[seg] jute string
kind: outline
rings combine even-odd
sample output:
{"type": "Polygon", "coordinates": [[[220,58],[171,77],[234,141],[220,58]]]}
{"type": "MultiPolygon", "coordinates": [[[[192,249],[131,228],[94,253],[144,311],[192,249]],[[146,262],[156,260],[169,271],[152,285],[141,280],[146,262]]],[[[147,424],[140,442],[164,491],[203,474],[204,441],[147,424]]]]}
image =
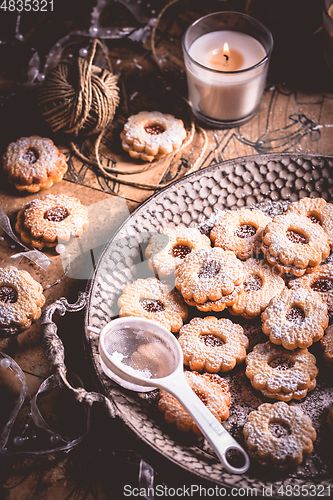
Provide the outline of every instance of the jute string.
{"type": "MultiPolygon", "coordinates": [[[[78,58],[78,90],[74,89],[68,81],[71,64],[60,63],[44,83],[39,98],[39,103],[43,109],[42,114],[49,123],[54,131],[61,130],[72,134],[77,137],[80,132],[89,135],[98,133],[93,148],[94,158],[88,157],[80,151],[74,141],[70,141],[70,146],[75,155],[86,163],[95,167],[108,179],[130,186],[150,190],[162,189],[170,183],[143,183],[118,177],[118,175],[130,175],[137,174],[151,170],[164,162],[166,158],[172,161],[177,153],[186,148],[192,143],[196,128],[194,121],[191,114],[191,123],[185,140],[179,149],[160,159],[132,169],[123,170],[103,165],[99,152],[101,141],[107,129],[107,125],[112,121],[119,102],[117,82],[117,77],[112,74],[112,67],[108,56],[101,41],[95,38],[88,62],[82,58],[78,58]],[[104,70],[93,65],[98,45],[101,48],[109,68],[104,70]]],[[[179,0],[171,0],[160,12],[152,29],[151,42],[152,55],[158,67],[163,72],[155,47],[156,31],[159,23],[165,11],[179,0]]],[[[203,139],[203,144],[199,155],[185,176],[197,170],[204,155],[208,141],[207,135],[204,129],[197,127],[203,139]]],[[[123,85],[124,103],[128,101],[123,85]]],[[[184,100],[191,112],[190,104],[181,96],[184,100]]]]}

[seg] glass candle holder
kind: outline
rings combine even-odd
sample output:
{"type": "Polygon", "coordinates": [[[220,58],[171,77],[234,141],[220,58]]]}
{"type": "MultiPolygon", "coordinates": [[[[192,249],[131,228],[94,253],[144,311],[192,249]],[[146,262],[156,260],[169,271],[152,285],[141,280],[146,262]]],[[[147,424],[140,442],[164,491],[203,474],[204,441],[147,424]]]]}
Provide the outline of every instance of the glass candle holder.
{"type": "Polygon", "coordinates": [[[326,62],[331,72],[333,73],[333,13],[333,0],[325,0],[323,10],[323,29],[324,37],[323,35],[324,45],[324,51],[326,62]]]}
{"type": "Polygon", "coordinates": [[[238,126],[248,121],[257,113],[264,91],[268,67],[273,45],[273,39],[269,30],[258,21],[244,14],[235,12],[218,12],[204,16],[189,26],[183,37],[182,46],[187,77],[189,100],[194,114],[201,121],[213,127],[225,128],[238,126]]]}

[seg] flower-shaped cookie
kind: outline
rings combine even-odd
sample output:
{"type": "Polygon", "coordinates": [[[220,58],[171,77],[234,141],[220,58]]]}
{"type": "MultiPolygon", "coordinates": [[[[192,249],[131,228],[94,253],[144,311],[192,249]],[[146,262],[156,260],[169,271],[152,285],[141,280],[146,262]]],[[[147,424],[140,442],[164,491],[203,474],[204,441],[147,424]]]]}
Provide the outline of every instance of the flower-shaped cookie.
{"type": "Polygon", "coordinates": [[[304,276],[290,280],[288,286],[293,289],[304,288],[315,291],[319,293],[322,299],[327,305],[329,313],[333,313],[333,263],[330,262],[317,267],[312,273],[304,275],[304,276]]]}
{"type": "MultiPolygon", "coordinates": [[[[222,378],[215,374],[202,374],[186,371],[185,376],[191,388],[203,402],[219,422],[225,421],[229,416],[229,408],[231,404],[231,398],[227,382],[222,378]]],[[[186,432],[191,431],[197,435],[202,433],[194,421],[177,400],[169,393],[160,389],[160,399],[158,405],[158,409],[165,414],[165,421],[172,424],[176,423],[177,428],[181,431],[186,432]]]]}
{"type": "Polygon", "coordinates": [[[266,226],[263,236],[262,250],[266,255],[267,260],[274,265],[283,273],[289,273],[300,276],[307,272],[312,272],[314,268],[320,264],[329,254],[330,250],[329,237],[319,224],[315,224],[308,218],[292,212],[290,213],[277,216],[266,226]]]}
{"type": "Polygon", "coordinates": [[[262,314],[262,330],[268,336],[273,344],[281,344],[287,349],[304,348],[309,347],[312,343],[317,341],[324,335],[324,331],[328,325],[327,305],[321,300],[320,295],[316,292],[301,288],[294,290],[286,289],[279,295],[273,298],[262,314]]]}
{"type": "Polygon", "coordinates": [[[179,264],[181,264],[187,255],[192,252],[194,253],[203,248],[211,248],[210,239],[196,228],[188,228],[181,226],[174,228],[163,228],[160,234],[156,233],[151,238],[145,252],[148,262],[149,267],[157,273],[160,278],[169,276],[173,274],[179,264]]]}
{"type": "Polygon", "coordinates": [[[315,388],[318,371],[316,364],[316,358],[306,349],[297,349],[289,351],[280,346],[275,345],[270,342],[262,344],[257,344],[253,349],[246,357],[246,374],[254,388],[262,392],[264,396],[284,401],[288,401],[292,399],[301,399],[305,397],[307,393],[315,388]]]}
{"type": "Polygon", "coordinates": [[[312,425],[311,419],[300,410],[299,406],[290,406],[283,402],[278,402],[273,404],[265,403],[259,406],[257,410],[252,411],[249,415],[243,429],[246,444],[251,454],[257,457],[259,461],[265,464],[270,464],[274,463],[282,468],[292,465],[300,464],[303,460],[304,456],[310,453],[313,449],[313,442],[316,438],[316,432],[312,425]]]}
{"type": "Polygon", "coordinates": [[[9,182],[13,183],[19,191],[25,190],[31,193],[37,192],[41,189],[45,189],[49,188],[55,183],[60,181],[67,170],[66,156],[60,152],[51,139],[35,136],[31,137],[23,137],[15,142],[10,143],[3,157],[3,169],[8,178],[9,182]]]}
{"type": "Polygon", "coordinates": [[[238,296],[236,302],[229,308],[232,314],[244,316],[246,318],[252,318],[260,314],[267,306],[271,299],[275,296],[280,294],[285,287],[285,283],[282,277],[276,274],[273,267],[267,261],[249,258],[243,263],[244,281],[243,288],[238,296]]]}
{"type": "Polygon", "coordinates": [[[83,232],[89,223],[87,208],[76,198],[63,195],[48,195],[34,200],[29,203],[18,213],[15,228],[23,242],[38,248],[49,247],[55,247],[59,241],[64,242],[69,241],[71,237],[79,237],[83,232]]]}
{"type": "Polygon", "coordinates": [[[251,210],[243,208],[239,210],[231,211],[226,212],[221,218],[216,221],[212,230],[210,236],[216,247],[220,247],[226,250],[230,250],[234,252],[238,258],[244,260],[251,257],[256,257],[260,251],[262,240],[262,234],[264,229],[272,219],[259,210],[251,210]]]}
{"type": "Polygon", "coordinates": [[[239,325],[226,318],[218,319],[212,316],[202,318],[195,318],[181,328],[178,339],[184,355],[184,364],[189,365],[192,370],[203,370],[214,373],[230,371],[238,364],[245,360],[246,354],[246,350],[249,344],[248,338],[244,333],[243,328],[239,325]]]}
{"type": "Polygon", "coordinates": [[[161,113],[157,111],[152,112],[142,111],[136,115],[130,116],[124,126],[124,128],[120,135],[123,149],[128,152],[131,157],[136,158],[140,158],[145,161],[151,161],[165,157],[168,154],[178,149],[181,145],[186,136],[186,131],[182,120],[176,119],[173,115],[161,113]]]}
{"type": "Polygon", "coordinates": [[[138,279],[133,283],[125,287],[122,294],[118,300],[118,306],[120,309],[119,316],[138,316],[153,320],[161,324],[166,328],[173,332],[178,332],[186,319],[188,312],[183,300],[179,293],[168,285],[161,283],[157,278],[150,278],[146,279],[138,279]]]}
{"type": "Polygon", "coordinates": [[[323,349],[323,355],[325,359],[328,363],[333,363],[333,324],[326,329],[325,333],[320,342],[323,349]]]}
{"type": "Polygon", "coordinates": [[[0,268],[0,329],[25,329],[31,325],[32,320],[38,319],[41,314],[41,308],[45,302],[42,285],[35,281],[27,271],[20,270],[12,266],[4,268],[0,268]]]}
{"type": "Polygon", "coordinates": [[[217,311],[221,311],[226,307],[233,304],[241,290],[241,286],[243,282],[243,266],[241,261],[237,259],[234,253],[230,251],[226,251],[220,248],[213,248],[200,250],[194,254],[189,254],[185,259],[183,263],[179,265],[176,271],[177,277],[175,283],[177,288],[179,289],[187,304],[194,305],[200,310],[207,311],[212,310],[217,311]]]}
{"type": "Polygon", "coordinates": [[[321,225],[329,237],[331,248],[333,248],[333,206],[331,203],[327,203],[323,198],[303,198],[297,202],[294,202],[290,204],[287,210],[287,213],[295,213],[309,218],[315,223],[321,225]]]}

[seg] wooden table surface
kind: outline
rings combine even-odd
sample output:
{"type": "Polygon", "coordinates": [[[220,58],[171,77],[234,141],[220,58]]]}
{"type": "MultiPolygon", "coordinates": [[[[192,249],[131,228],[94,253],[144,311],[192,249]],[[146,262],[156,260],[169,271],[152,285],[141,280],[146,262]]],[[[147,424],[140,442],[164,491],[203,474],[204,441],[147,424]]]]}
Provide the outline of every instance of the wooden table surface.
{"type": "MultiPolygon", "coordinates": [[[[96,248],[113,234],[125,218],[154,192],[122,184],[121,179],[155,184],[170,182],[186,174],[202,151],[204,140],[198,124],[191,145],[147,172],[128,175],[125,170],[142,167],[143,162],[131,159],[121,148],[119,134],[127,117],[142,110],[159,110],[182,118],[189,130],[191,117],[187,104],[183,100],[187,95],[181,48],[181,37],[189,24],[206,13],[221,10],[232,10],[244,12],[257,18],[271,30],[274,40],[274,48],[264,96],[258,114],[249,122],[236,129],[210,129],[204,126],[209,142],[199,164],[200,169],[229,159],[255,154],[281,152],[309,152],[333,155],[333,79],[325,64],[322,46],[321,3],[316,0],[271,1],[259,0],[212,0],[200,1],[180,0],[166,10],[159,23],[156,33],[157,61],[152,57],[150,35],[144,43],[127,39],[105,40],[114,71],[119,79],[121,101],[114,120],[109,126],[102,142],[102,163],[124,170],[117,182],[106,179],[93,168],[72,154],[65,135],[53,133],[41,117],[37,104],[38,84],[23,85],[25,60],[24,51],[33,47],[38,50],[42,66],[46,55],[57,40],[75,30],[86,30],[90,24],[90,14],[96,2],[87,2],[54,0],[54,12],[22,15],[20,32],[24,37],[18,52],[8,59],[5,44],[0,45],[1,72],[0,77],[0,150],[1,156],[9,143],[23,136],[38,135],[52,138],[57,146],[66,154],[69,168],[64,180],[49,189],[36,194],[18,193],[1,174],[0,191],[1,205],[14,225],[17,212],[29,201],[49,193],[62,193],[79,198],[94,216],[92,239],[96,248]]],[[[89,435],[69,453],[54,453],[44,456],[0,456],[0,499],[14,500],[112,499],[123,498],[123,484],[144,485],[143,475],[139,478],[140,462],[142,458],[154,467],[157,481],[171,486],[199,481],[156,455],[105,414],[102,408],[93,407],[89,435]]],[[[28,385],[28,394],[10,439],[34,432],[30,413],[30,401],[44,380],[51,374],[49,364],[42,350],[42,337],[38,320],[21,334],[0,340],[0,351],[10,355],[22,369],[28,385]]],[[[17,266],[26,269],[43,285],[47,305],[62,296],[75,303],[79,291],[85,290],[92,264],[77,274],[66,273],[61,257],[53,250],[44,250],[53,262],[46,272],[23,257],[17,266]]],[[[94,390],[96,386],[83,352],[83,312],[56,318],[60,335],[64,342],[68,369],[79,376],[87,389],[94,390]]],[[[86,425],[86,412],[55,392],[41,403],[54,429],[62,432],[83,433],[86,425]]],[[[102,26],[141,26],[121,3],[109,1],[103,15],[102,26]]],[[[0,40],[13,40],[16,17],[12,12],[1,10],[0,15],[0,40]]],[[[6,234],[0,232],[0,264],[7,265],[11,256],[20,251],[6,234]]],[[[155,18],[167,2],[161,0],[145,1],[140,4],[147,18],[155,18]]],[[[0,421],[3,426],[10,408],[1,402],[0,421]]],[[[91,152],[93,139],[77,141],[80,146],[91,152]]],[[[89,37],[79,43],[89,46],[89,37]]],[[[44,444],[46,449],[50,447],[47,435],[44,444]]]]}

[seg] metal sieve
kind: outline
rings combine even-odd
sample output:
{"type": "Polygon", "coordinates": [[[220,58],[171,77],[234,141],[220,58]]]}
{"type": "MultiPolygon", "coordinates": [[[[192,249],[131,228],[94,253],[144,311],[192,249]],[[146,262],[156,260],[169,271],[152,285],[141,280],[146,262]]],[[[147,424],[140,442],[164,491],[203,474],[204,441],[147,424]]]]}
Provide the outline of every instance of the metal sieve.
{"type": "Polygon", "coordinates": [[[215,451],[223,466],[231,473],[241,474],[247,471],[250,464],[248,455],[238,443],[217,420],[192,390],[186,381],[183,370],[183,355],[178,341],[172,333],[157,323],[143,318],[133,317],[124,317],[112,321],[106,325],[100,333],[99,346],[100,357],[103,365],[120,380],[136,386],[160,388],[166,390],[176,398],[191,416],[215,451]],[[228,450],[236,450],[242,454],[245,463],[240,467],[235,467],[228,461],[227,454],[228,450]]]}

